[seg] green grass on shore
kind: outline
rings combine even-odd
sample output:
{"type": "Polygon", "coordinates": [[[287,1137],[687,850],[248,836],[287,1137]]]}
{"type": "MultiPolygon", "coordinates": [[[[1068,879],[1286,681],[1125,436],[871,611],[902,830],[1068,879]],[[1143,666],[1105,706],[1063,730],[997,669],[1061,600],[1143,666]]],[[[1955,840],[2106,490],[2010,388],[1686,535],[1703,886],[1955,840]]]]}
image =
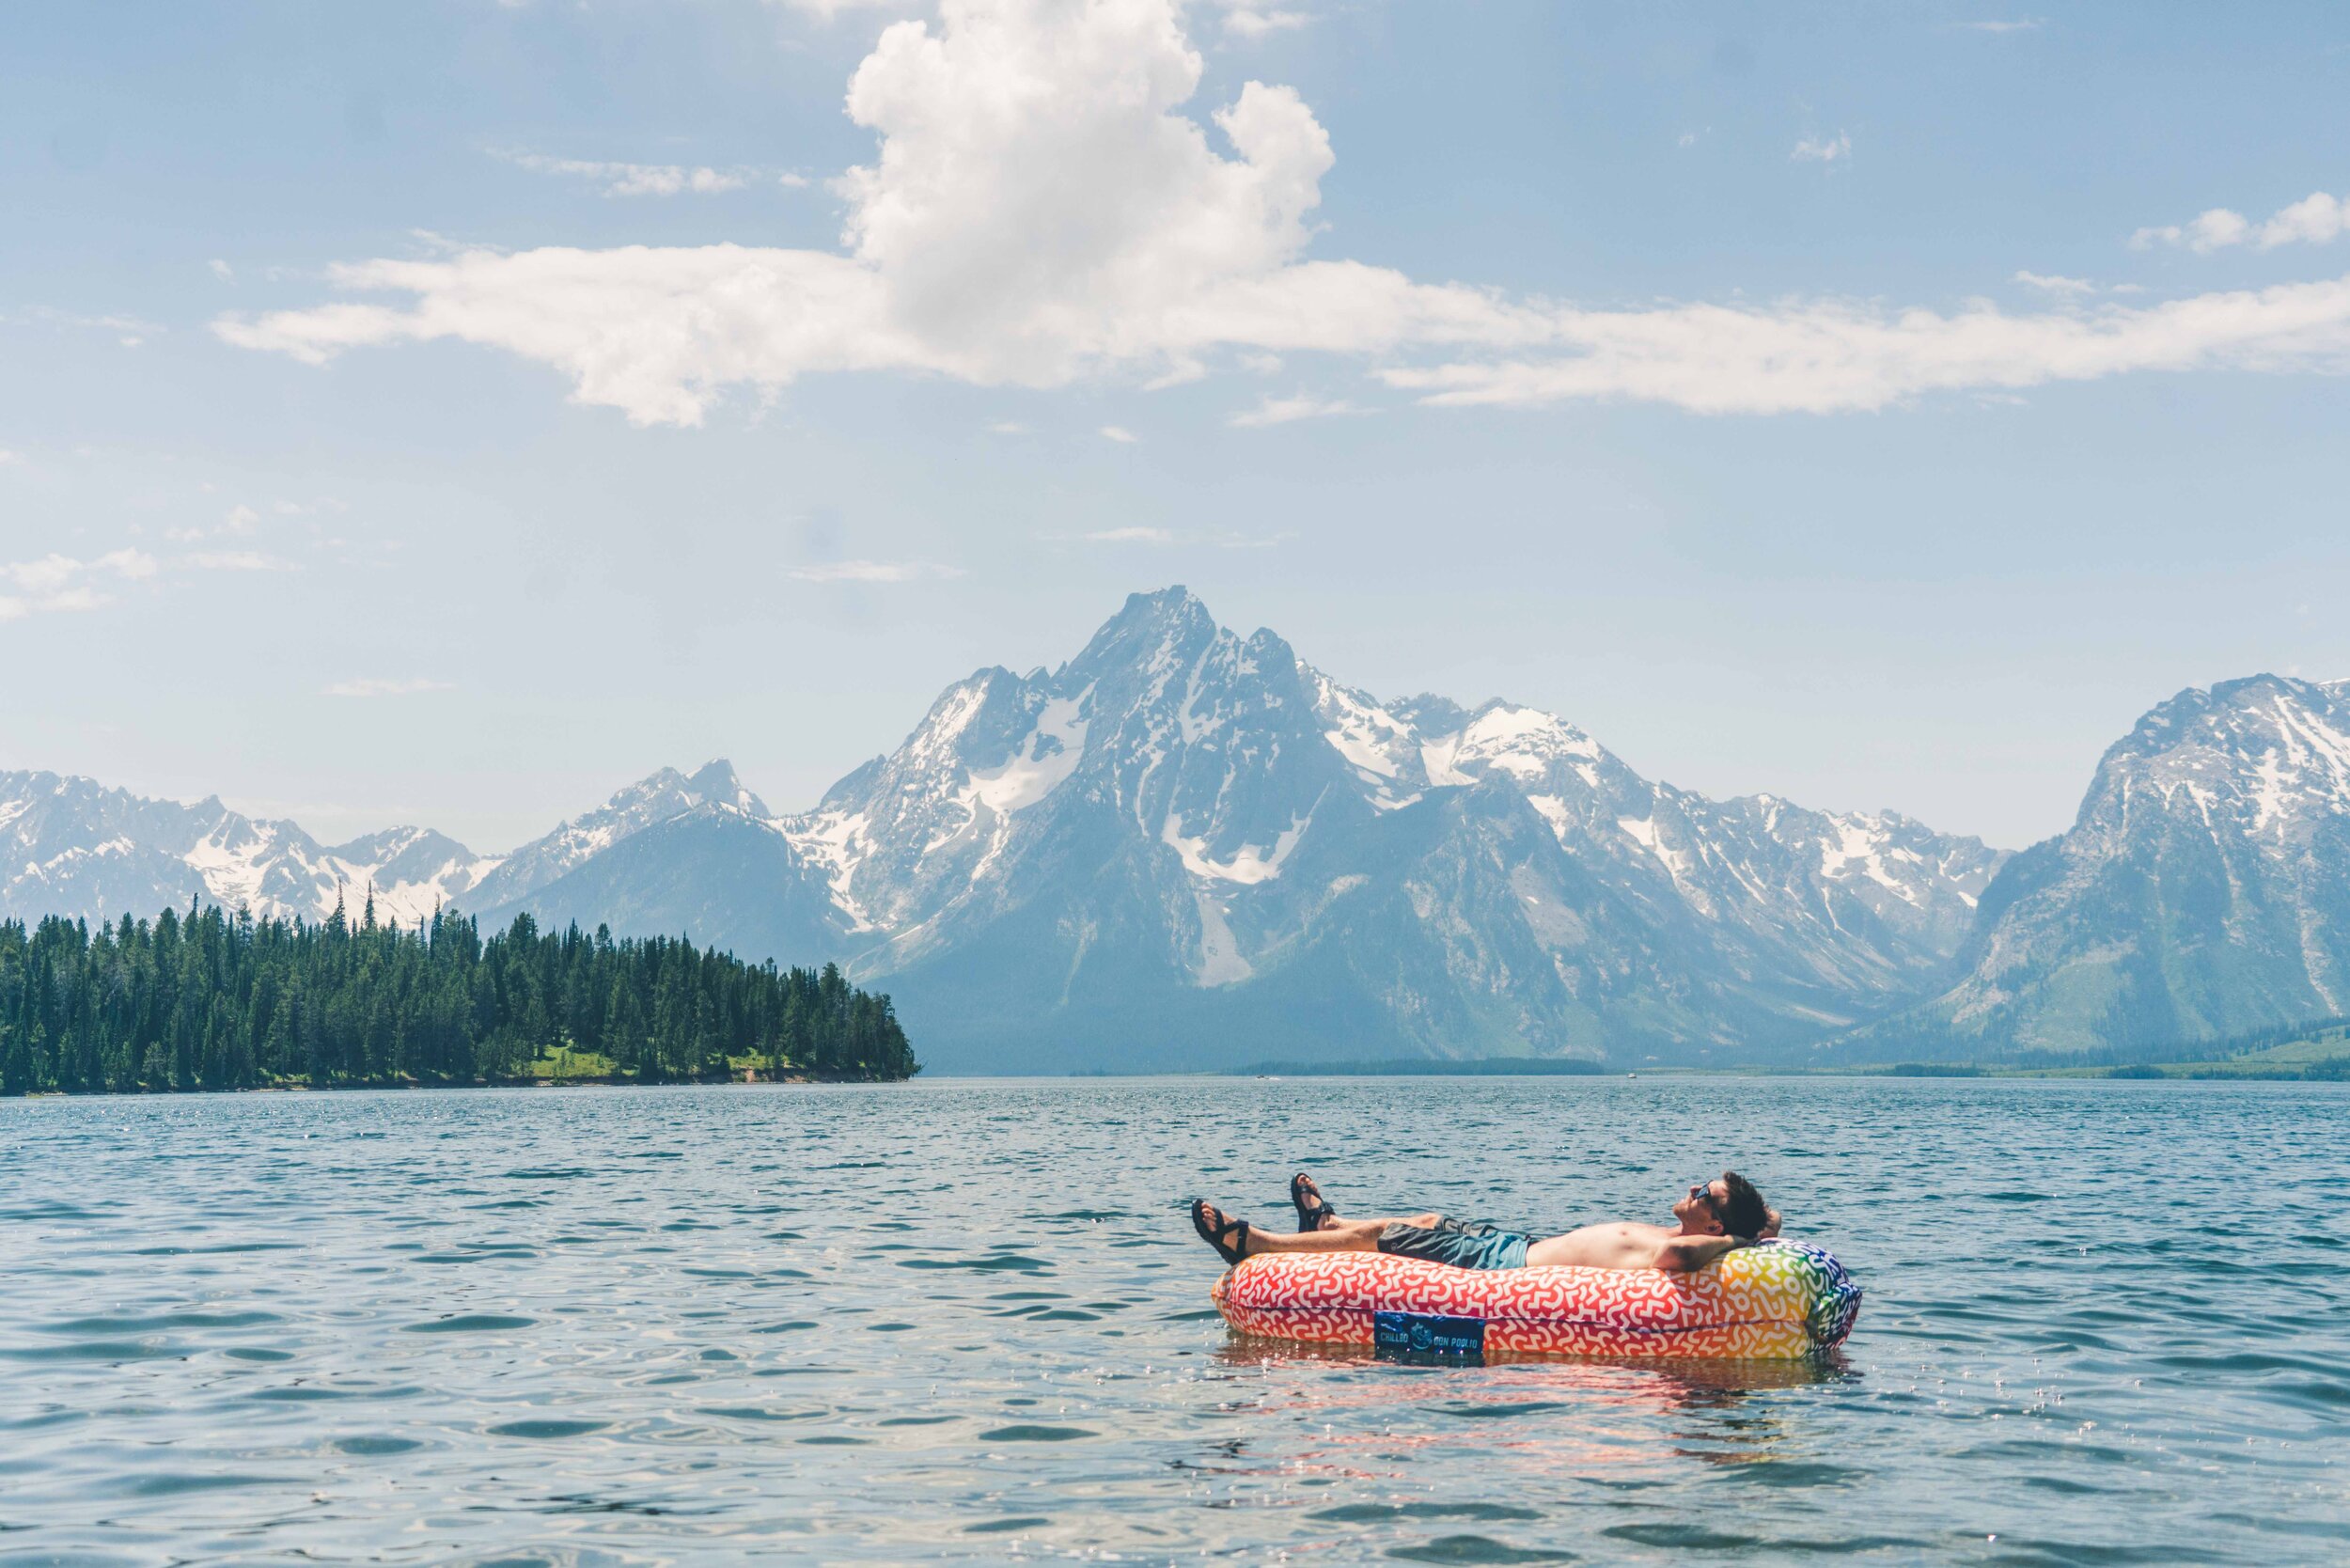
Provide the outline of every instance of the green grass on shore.
{"type": "Polygon", "coordinates": [[[522,1075],[539,1079],[558,1081],[584,1078],[610,1078],[617,1071],[615,1061],[608,1056],[559,1046],[551,1052],[540,1056],[527,1066],[522,1075]]]}

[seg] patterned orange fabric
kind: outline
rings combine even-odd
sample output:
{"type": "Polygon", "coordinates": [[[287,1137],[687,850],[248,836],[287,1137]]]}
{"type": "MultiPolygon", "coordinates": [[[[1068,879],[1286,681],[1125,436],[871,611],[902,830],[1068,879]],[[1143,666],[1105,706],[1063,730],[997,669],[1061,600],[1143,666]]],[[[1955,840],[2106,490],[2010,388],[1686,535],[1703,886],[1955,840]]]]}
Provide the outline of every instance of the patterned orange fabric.
{"type": "Polygon", "coordinates": [[[1217,1281],[1212,1297],[1230,1326],[1247,1335],[1327,1343],[1371,1344],[1375,1313],[1397,1312],[1481,1321],[1488,1352],[1611,1356],[1800,1357],[1829,1350],[1849,1333],[1861,1295],[1831,1256],[1813,1247],[1768,1243],[1737,1250],[1697,1273],[1554,1267],[1475,1271],[1372,1252],[1267,1254],[1248,1259],[1217,1281]]]}

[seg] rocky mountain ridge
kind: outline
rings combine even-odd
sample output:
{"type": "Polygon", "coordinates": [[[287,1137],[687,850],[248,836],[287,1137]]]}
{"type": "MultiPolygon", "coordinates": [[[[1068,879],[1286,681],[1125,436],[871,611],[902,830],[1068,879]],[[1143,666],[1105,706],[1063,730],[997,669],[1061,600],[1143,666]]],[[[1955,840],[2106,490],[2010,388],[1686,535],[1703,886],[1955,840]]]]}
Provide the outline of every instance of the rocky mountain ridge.
{"type": "Polygon", "coordinates": [[[666,769],[505,857],[476,856],[436,836],[431,868],[388,835],[324,850],[283,823],[250,823],[208,801],[187,823],[112,837],[81,785],[83,832],[53,803],[36,823],[30,861],[54,870],[0,887],[1,908],[148,909],[196,895],[313,917],[374,876],[379,906],[406,919],[443,898],[496,923],[518,911],[627,931],[682,931],[752,957],[839,959],[862,983],[886,986],[943,1070],[1223,1065],[1271,1057],[1567,1056],[1716,1061],[1781,1054],[1909,1002],[1942,980],[2004,855],[1896,815],[1816,812],[1767,794],[1720,801],[1648,780],[1565,719],[1502,700],[1466,709],[1436,696],[1385,702],[1315,669],[1270,630],[1240,637],[1177,588],[1135,597],[1056,670],[984,669],[947,689],[901,747],[853,771],[808,812],[774,813],[719,762],[688,776],[666,769]],[[71,870],[117,837],[139,872],[91,882],[71,870]]]}
{"type": "Polygon", "coordinates": [[[1181,588],[1135,597],[1066,665],[1022,674],[992,667],[948,686],[901,746],[850,773],[808,811],[776,812],[718,761],[687,775],[665,768],[509,855],[487,856],[416,826],[323,846],[292,823],[136,796],[53,773],[0,773],[0,915],[143,916],[196,900],[310,920],[373,897],[380,917],[411,922],[447,903],[500,923],[517,911],[627,933],[684,932],[754,958],[840,961],[860,982],[887,987],[945,1070],[1233,1066],[1252,1060],[1531,1055],[1625,1061],[1875,1061],[2132,1055],[2350,1011],[2350,684],[2264,675],[2184,692],[2150,711],[2102,760],[2072,829],[2013,857],[1892,813],[1816,812],[1768,793],[1720,801],[1647,778],[1566,719],[1508,701],[1383,700],[1309,666],[1271,631],[1238,636],[1181,588]]]}
{"type": "Polygon", "coordinates": [[[2154,708],[2103,756],[2072,829],[2014,855],[1984,895],[1980,920],[1961,954],[1957,983],[1916,1008],[1822,1050],[1835,1059],[1982,1059],[2094,1052],[2132,1060],[2152,1049],[2350,1013],[2350,682],[2320,682],[2265,674],[2185,691],[2154,708]]]}

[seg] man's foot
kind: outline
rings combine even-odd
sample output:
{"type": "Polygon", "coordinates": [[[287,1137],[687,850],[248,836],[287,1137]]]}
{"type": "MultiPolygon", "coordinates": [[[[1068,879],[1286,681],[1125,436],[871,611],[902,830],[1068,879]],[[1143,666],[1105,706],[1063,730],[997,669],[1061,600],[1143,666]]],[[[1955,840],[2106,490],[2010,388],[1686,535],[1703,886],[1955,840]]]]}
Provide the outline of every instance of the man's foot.
{"type": "Polygon", "coordinates": [[[1214,1247],[1228,1264],[1238,1265],[1248,1254],[1248,1245],[1251,1227],[1247,1221],[1230,1217],[1203,1200],[1194,1200],[1190,1210],[1192,1221],[1198,1233],[1214,1247]]]}
{"type": "Polygon", "coordinates": [[[1304,1233],[1318,1231],[1338,1219],[1336,1212],[1324,1198],[1312,1177],[1302,1170],[1292,1177],[1291,1197],[1296,1211],[1299,1231],[1304,1233]]]}

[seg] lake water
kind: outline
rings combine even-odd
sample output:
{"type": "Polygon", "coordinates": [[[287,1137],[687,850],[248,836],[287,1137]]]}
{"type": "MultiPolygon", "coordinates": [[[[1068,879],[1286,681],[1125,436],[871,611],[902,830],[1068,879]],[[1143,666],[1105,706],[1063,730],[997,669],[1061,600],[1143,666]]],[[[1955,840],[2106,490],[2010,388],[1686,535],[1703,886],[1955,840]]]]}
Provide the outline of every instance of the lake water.
{"type": "Polygon", "coordinates": [[[0,1103],[0,1562],[654,1563],[764,1560],[1634,1562],[1814,1557],[1911,1562],[2318,1562],[2350,1560],[2350,1095],[2324,1085],[1641,1079],[939,1082],[874,1089],[753,1088],[260,1095],[0,1103]],[[1206,1299],[1219,1267],[1181,1210],[1195,1192],[1277,1220],[1292,1168],[1311,1166],[1343,1213],[1430,1207],[1542,1227],[1644,1215],[1728,1163],[1754,1176],[1799,1236],[1835,1249],[1870,1294],[1843,1357],[1824,1369],[1546,1363],[1436,1370],[1235,1344],[1206,1299]]]}

